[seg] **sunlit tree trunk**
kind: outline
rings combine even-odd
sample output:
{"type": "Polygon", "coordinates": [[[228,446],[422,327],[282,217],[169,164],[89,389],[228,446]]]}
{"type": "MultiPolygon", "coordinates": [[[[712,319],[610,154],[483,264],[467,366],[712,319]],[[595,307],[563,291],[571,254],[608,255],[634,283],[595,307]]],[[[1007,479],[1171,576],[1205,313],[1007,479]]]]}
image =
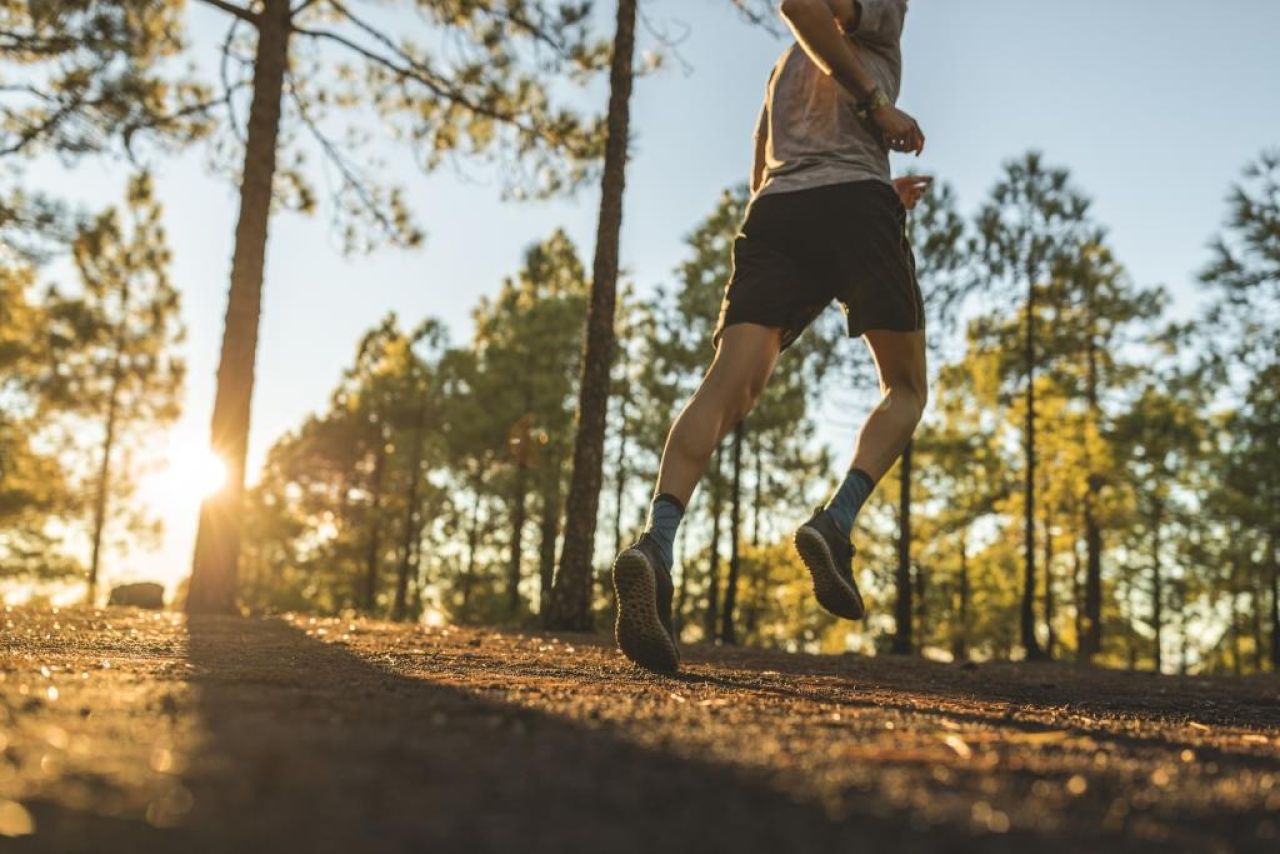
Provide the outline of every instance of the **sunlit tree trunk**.
{"type": "Polygon", "coordinates": [[[281,102],[291,26],[289,0],[263,0],[257,23],[258,37],[240,193],[240,209],[235,233],[229,293],[211,424],[211,446],[227,468],[226,486],[217,494],[206,499],[201,508],[186,608],[191,613],[231,612],[235,606],[235,587],[240,542],[242,502],[265,259],[281,111],[281,102]]]}
{"type": "Polygon", "coordinates": [[[510,553],[508,557],[506,597],[506,608],[508,616],[514,616],[519,612],[521,601],[519,590],[523,555],[523,534],[527,516],[528,468],[517,460],[512,496],[510,553]]]}
{"type": "Polygon", "coordinates": [[[959,599],[956,641],[953,646],[953,657],[957,660],[967,659],[968,655],[970,584],[968,566],[967,531],[962,531],[959,540],[959,599]]]}
{"type": "Polygon", "coordinates": [[[1080,557],[1080,543],[1078,537],[1073,536],[1071,548],[1072,570],[1072,595],[1073,621],[1077,647],[1076,652],[1077,661],[1087,663],[1085,634],[1084,609],[1084,584],[1081,576],[1082,564],[1080,557]]]}
{"type": "Polygon", "coordinates": [[[539,602],[539,614],[546,615],[550,606],[554,573],[556,542],[559,534],[559,472],[555,472],[553,482],[543,493],[539,529],[539,577],[540,581],[539,602]]]}
{"type": "Polygon", "coordinates": [[[120,318],[115,337],[111,383],[108,396],[101,456],[101,461],[94,499],[91,557],[88,579],[88,602],[91,607],[96,604],[97,585],[100,567],[102,540],[106,523],[109,495],[112,452],[114,448],[118,418],[119,392],[123,376],[123,361],[130,289],[127,276],[122,280],[120,318]]]}
{"type": "Polygon", "coordinates": [[[393,610],[393,620],[403,620],[406,615],[409,581],[414,569],[417,558],[417,545],[421,537],[421,509],[418,498],[421,476],[424,436],[425,405],[420,404],[415,422],[407,491],[400,560],[397,572],[397,580],[393,610]]]}
{"type": "MultiPolygon", "coordinates": [[[[627,442],[627,395],[619,396],[619,429],[617,454],[615,462],[614,526],[615,554],[623,549],[623,534],[622,525],[623,503],[627,478],[626,456],[627,442]]],[[[623,379],[626,380],[627,354],[623,349],[623,379]]]]}
{"type": "MultiPolygon", "coordinates": [[[[1280,673],[1280,541],[1277,529],[1273,524],[1268,537],[1268,547],[1271,582],[1271,662],[1273,672],[1280,673]]],[[[1273,500],[1272,520],[1280,518],[1280,502],[1273,500]]]]}
{"type": "Polygon", "coordinates": [[[732,480],[730,514],[730,561],[722,616],[721,639],[724,644],[734,645],[738,642],[734,625],[740,572],[741,506],[741,496],[742,450],[744,434],[744,423],[740,421],[734,431],[733,440],[732,480]]]}
{"type": "MultiPolygon", "coordinates": [[[[1089,663],[1101,650],[1102,634],[1102,588],[1101,584],[1102,566],[1102,532],[1096,516],[1098,500],[1103,478],[1093,468],[1088,442],[1086,440],[1086,492],[1084,508],[1084,520],[1086,555],[1086,575],[1084,587],[1084,631],[1079,636],[1080,659],[1089,663]]],[[[1087,348],[1087,395],[1090,418],[1095,427],[1101,423],[1101,408],[1098,396],[1098,346],[1091,328],[1087,348]]],[[[1091,324],[1095,318],[1092,306],[1089,310],[1091,324]]]]}
{"type": "Polygon", "coordinates": [[[688,610],[688,590],[689,568],[687,545],[689,524],[685,524],[680,527],[678,538],[680,577],[679,584],[676,590],[673,612],[673,625],[677,638],[681,637],[688,610]]]}
{"type": "Polygon", "coordinates": [[[382,544],[381,539],[381,521],[382,489],[387,453],[386,449],[387,443],[382,426],[377,426],[377,445],[370,489],[371,493],[368,520],[368,534],[363,595],[363,606],[366,612],[372,613],[375,606],[382,544]]]}
{"type": "Polygon", "coordinates": [[[753,493],[752,546],[758,548],[760,544],[760,516],[762,500],[763,480],[763,450],[758,435],[753,443],[754,453],[754,470],[753,493]]]}
{"type": "Polygon", "coordinates": [[[1036,423],[1035,394],[1035,269],[1027,270],[1027,289],[1024,326],[1023,355],[1023,371],[1025,379],[1024,404],[1025,410],[1024,433],[1024,579],[1020,615],[1020,630],[1021,640],[1027,659],[1038,660],[1044,657],[1036,635],[1034,605],[1036,583],[1035,528],[1036,423]]]}
{"type": "Polygon", "coordinates": [[[463,615],[469,615],[471,595],[474,583],[475,559],[478,545],[479,527],[479,512],[481,500],[481,495],[478,487],[474,492],[471,516],[467,539],[467,559],[462,581],[462,600],[461,611],[463,615]]]}
{"type": "Polygon", "coordinates": [[[712,479],[712,495],[711,504],[712,524],[707,576],[706,608],[704,619],[704,632],[708,642],[715,639],[719,608],[719,554],[722,507],[721,478],[722,449],[717,448],[714,460],[714,469],[712,479]]]}
{"type": "Polygon", "coordinates": [[[1045,516],[1043,551],[1044,593],[1044,609],[1047,632],[1044,656],[1048,659],[1054,659],[1056,652],[1057,637],[1054,622],[1056,614],[1055,592],[1053,586],[1053,554],[1052,521],[1049,509],[1046,505],[1045,516]]]}
{"type": "Polygon", "coordinates": [[[906,446],[899,462],[900,495],[899,510],[899,526],[897,546],[897,567],[895,577],[895,630],[891,647],[892,654],[910,655],[914,648],[912,632],[913,600],[911,569],[911,487],[914,448],[914,440],[906,446]]]}
{"type": "Polygon", "coordinates": [[[593,556],[602,473],[604,432],[613,349],[619,248],[630,120],[637,0],[618,0],[616,30],[611,68],[606,147],[590,302],[582,364],[572,479],[566,506],[565,535],[554,589],[550,623],[554,628],[585,631],[592,627],[591,600],[593,581],[593,556]]]}
{"type": "Polygon", "coordinates": [[[1154,630],[1154,669],[1158,674],[1163,670],[1163,584],[1161,554],[1161,540],[1162,508],[1158,502],[1154,509],[1151,520],[1152,528],[1151,534],[1152,540],[1152,623],[1154,630]]]}

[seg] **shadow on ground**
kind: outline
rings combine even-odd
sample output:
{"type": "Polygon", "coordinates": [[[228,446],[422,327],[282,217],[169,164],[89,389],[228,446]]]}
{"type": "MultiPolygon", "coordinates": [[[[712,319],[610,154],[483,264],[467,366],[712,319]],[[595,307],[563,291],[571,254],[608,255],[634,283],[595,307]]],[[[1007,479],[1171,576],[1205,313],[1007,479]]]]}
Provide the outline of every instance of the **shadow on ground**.
{"type": "MultiPolygon", "coordinates": [[[[875,790],[847,793],[833,810],[750,766],[679,756],[674,744],[641,746],[631,739],[626,718],[560,715],[397,668],[395,654],[354,653],[342,644],[326,643],[285,622],[195,617],[188,622],[188,693],[159,711],[175,719],[194,719],[197,735],[175,794],[154,801],[146,819],[110,818],[51,799],[27,803],[41,831],[13,850],[53,851],[372,852],[394,851],[649,852],[920,850],[1079,850],[1086,847],[1168,850],[1166,843],[1103,831],[1100,814],[1055,834],[1018,830],[992,835],[951,814],[929,825],[921,811],[898,808],[875,790]]],[[[736,674],[696,673],[669,682],[666,691],[701,685],[732,698],[739,692],[777,696],[775,705],[793,699],[850,706],[849,692],[786,688],[788,675],[770,671],[751,675],[752,659],[744,657],[736,674]]],[[[517,686],[522,672],[505,657],[452,653],[467,669],[517,686]]],[[[969,691],[963,675],[957,685],[938,684],[901,711],[930,714],[930,695],[941,704],[969,691]]],[[[1158,744],[1097,729],[1097,739],[1128,739],[1130,748],[1176,750],[1182,746],[1162,739],[1158,744]]],[[[1221,813],[1195,837],[1231,835],[1233,816],[1221,813]]],[[[566,690],[610,692],[609,682],[568,678],[566,690]]],[[[971,723],[1011,726],[999,714],[971,714],[971,723]]],[[[1014,722],[1013,728],[1035,733],[1046,725],[1014,722]]],[[[1275,762],[1240,756],[1241,767],[1275,762]]],[[[1030,786],[1034,773],[1014,772],[1030,786]]],[[[1012,688],[996,696],[1018,699],[1012,688]]],[[[872,692],[864,704],[881,705],[872,692]]]]}

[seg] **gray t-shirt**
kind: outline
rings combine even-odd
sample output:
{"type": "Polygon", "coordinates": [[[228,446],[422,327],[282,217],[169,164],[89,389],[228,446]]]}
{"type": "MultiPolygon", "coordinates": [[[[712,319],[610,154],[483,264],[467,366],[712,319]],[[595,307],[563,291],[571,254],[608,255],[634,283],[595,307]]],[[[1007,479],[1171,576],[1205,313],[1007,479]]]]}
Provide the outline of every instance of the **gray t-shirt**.
{"type": "MultiPolygon", "coordinates": [[[[765,171],[759,195],[794,191],[833,184],[872,179],[890,181],[889,153],[873,129],[858,116],[854,97],[813,63],[800,45],[794,43],[781,55],[770,76],[756,134],[765,138],[765,171]]],[[[856,32],[851,34],[866,70],[895,104],[900,93],[902,73],[901,40],[908,0],[861,0],[862,9],[856,32]]]]}

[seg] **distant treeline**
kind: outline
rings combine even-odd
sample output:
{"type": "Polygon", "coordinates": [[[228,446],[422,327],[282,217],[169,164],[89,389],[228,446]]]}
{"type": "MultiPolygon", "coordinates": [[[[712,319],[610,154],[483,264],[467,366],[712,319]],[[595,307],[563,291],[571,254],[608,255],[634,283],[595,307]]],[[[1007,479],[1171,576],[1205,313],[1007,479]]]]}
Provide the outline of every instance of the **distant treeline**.
{"type": "MultiPolygon", "coordinates": [[[[935,368],[930,411],[905,464],[887,477],[857,539],[859,576],[875,603],[866,628],[830,620],[809,601],[806,577],[786,542],[789,531],[828,490],[847,461],[816,443],[817,421],[834,411],[851,425],[874,399],[870,366],[862,348],[841,344],[842,326],[834,309],[784,357],[761,404],[715,455],[677,547],[677,608],[684,637],[789,647],[919,650],[940,655],[1077,657],[1132,667],[1255,671],[1275,663],[1280,422],[1280,279],[1276,157],[1265,155],[1232,193],[1227,227],[1206,254],[1199,324],[1172,324],[1165,289],[1133,284],[1070,177],[1032,154],[1012,162],[973,217],[961,217],[949,189],[941,187],[912,217],[913,236],[930,309],[935,368]]],[[[367,334],[330,405],[276,444],[251,499],[241,593],[253,607],[331,611],[352,608],[413,620],[429,609],[459,620],[532,622],[547,599],[567,482],[586,284],[575,246],[559,231],[528,251],[523,268],[474,309],[475,337],[453,347],[436,321],[405,329],[392,316],[367,334]]],[[[667,426],[708,365],[711,332],[745,198],[729,191],[688,238],[688,254],[669,284],[643,300],[628,291],[620,312],[597,552],[599,622],[609,620],[608,559],[639,532],[667,426]]]]}

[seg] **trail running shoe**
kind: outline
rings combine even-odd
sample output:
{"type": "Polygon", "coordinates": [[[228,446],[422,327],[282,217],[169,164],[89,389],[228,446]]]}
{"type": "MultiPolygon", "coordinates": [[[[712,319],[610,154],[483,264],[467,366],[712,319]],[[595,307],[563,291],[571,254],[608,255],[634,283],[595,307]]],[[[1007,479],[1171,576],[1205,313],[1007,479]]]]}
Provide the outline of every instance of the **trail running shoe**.
{"type": "Polygon", "coordinates": [[[795,532],[793,540],[798,554],[811,573],[815,596],[822,607],[836,616],[852,620],[862,619],[866,611],[852,574],[852,560],[857,550],[838,529],[826,510],[820,506],[811,518],[795,532]]]}
{"type": "Polygon", "coordinates": [[[675,672],[679,663],[679,654],[674,638],[671,616],[673,586],[670,575],[663,564],[658,547],[647,532],[633,545],[619,554],[615,560],[612,571],[617,603],[615,638],[624,655],[638,665],[657,672],[666,673],[675,672]]]}

